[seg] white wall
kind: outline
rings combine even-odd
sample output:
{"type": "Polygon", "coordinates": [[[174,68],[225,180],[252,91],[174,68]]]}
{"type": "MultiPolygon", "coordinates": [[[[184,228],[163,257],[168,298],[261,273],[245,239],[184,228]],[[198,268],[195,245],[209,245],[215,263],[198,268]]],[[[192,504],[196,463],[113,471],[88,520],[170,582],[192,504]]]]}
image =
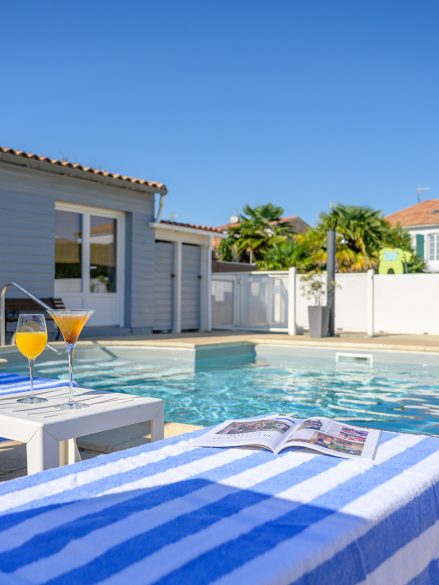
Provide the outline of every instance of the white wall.
{"type": "MultiPolygon", "coordinates": [[[[335,326],[338,331],[373,333],[439,334],[439,311],[436,307],[439,299],[439,274],[372,275],[363,273],[347,274],[336,274],[335,304],[335,326]]],[[[212,296],[213,326],[217,328],[256,328],[267,331],[287,331],[289,322],[296,325],[289,330],[300,332],[308,329],[308,305],[313,303],[305,297],[300,275],[295,275],[295,282],[288,279],[286,272],[264,273],[221,273],[213,275],[213,292],[212,296]]]]}
{"type": "Polygon", "coordinates": [[[374,275],[374,310],[375,332],[407,333],[418,334],[439,334],[439,313],[438,309],[439,289],[439,274],[406,274],[402,275],[374,275]]]}

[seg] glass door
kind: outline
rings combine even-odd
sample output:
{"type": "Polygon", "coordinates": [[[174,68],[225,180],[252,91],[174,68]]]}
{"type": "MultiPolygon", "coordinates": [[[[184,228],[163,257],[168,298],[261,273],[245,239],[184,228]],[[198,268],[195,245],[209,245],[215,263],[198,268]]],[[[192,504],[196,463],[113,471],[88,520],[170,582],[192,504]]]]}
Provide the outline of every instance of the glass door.
{"type": "Polygon", "coordinates": [[[90,215],[90,271],[89,275],[90,279],[90,293],[117,293],[117,219],[107,217],[90,215]]]}
{"type": "Polygon", "coordinates": [[[123,325],[123,246],[124,214],[111,211],[79,208],[65,204],[57,204],[55,214],[55,294],[63,299],[67,307],[94,309],[95,313],[90,320],[91,325],[123,325]]]}
{"type": "Polygon", "coordinates": [[[65,293],[82,293],[83,289],[82,280],[82,215],[78,213],[56,210],[55,227],[55,289],[56,295],[61,295],[65,293]]]}

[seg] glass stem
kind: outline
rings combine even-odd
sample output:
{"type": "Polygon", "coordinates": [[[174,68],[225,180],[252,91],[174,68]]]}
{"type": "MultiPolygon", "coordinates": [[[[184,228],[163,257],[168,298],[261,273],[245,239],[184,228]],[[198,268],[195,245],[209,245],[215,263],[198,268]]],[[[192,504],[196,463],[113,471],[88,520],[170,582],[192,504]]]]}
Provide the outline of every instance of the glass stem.
{"type": "Polygon", "coordinates": [[[69,371],[69,395],[68,404],[72,406],[75,402],[73,394],[73,357],[75,346],[77,344],[67,344],[68,357],[69,371]]]}
{"type": "Polygon", "coordinates": [[[30,384],[31,396],[34,396],[34,392],[33,381],[34,383],[33,376],[33,371],[35,360],[33,359],[29,359],[29,370],[30,384]]]}

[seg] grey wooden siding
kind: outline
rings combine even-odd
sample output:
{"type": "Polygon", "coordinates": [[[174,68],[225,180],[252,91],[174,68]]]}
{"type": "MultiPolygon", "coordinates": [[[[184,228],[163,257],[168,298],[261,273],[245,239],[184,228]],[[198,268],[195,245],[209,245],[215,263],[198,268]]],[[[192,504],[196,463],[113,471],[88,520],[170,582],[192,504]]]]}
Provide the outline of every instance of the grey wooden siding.
{"type": "MultiPolygon", "coordinates": [[[[38,296],[45,297],[53,295],[54,268],[54,207],[50,199],[35,195],[23,194],[17,195],[10,191],[0,191],[0,286],[11,281],[17,282],[38,296]]],[[[9,292],[11,296],[22,296],[16,289],[9,292]]]]}
{"type": "Polygon", "coordinates": [[[173,327],[174,285],[174,245],[172,242],[160,241],[156,241],[155,246],[154,294],[154,316],[153,327],[155,331],[171,331],[173,327]]]}
{"type": "Polygon", "coordinates": [[[129,189],[103,185],[96,182],[0,163],[0,285],[11,280],[15,280],[39,296],[51,296],[54,292],[54,218],[55,202],[64,202],[126,212],[126,241],[125,310],[126,326],[146,330],[152,330],[153,304],[154,235],[149,225],[154,215],[154,198],[152,194],[137,192],[129,189]]]}
{"type": "Polygon", "coordinates": [[[200,329],[201,295],[201,250],[200,246],[187,244],[183,244],[182,249],[182,289],[181,308],[182,330],[200,329]]]}

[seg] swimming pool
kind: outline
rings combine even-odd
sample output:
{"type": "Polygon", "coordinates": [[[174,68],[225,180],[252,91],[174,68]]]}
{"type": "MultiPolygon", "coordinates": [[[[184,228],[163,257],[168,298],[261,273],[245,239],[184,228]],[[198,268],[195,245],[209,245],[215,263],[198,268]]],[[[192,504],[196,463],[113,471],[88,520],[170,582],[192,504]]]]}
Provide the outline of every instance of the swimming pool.
{"type": "MultiPolygon", "coordinates": [[[[165,417],[170,421],[204,425],[214,424],[229,418],[237,418],[277,412],[290,413],[300,417],[323,415],[363,426],[371,426],[382,429],[439,435],[439,355],[396,352],[373,352],[374,363],[372,367],[362,362],[335,363],[335,350],[280,346],[241,344],[230,344],[198,349],[161,349],[153,347],[84,346],[78,348],[75,367],[75,379],[83,387],[112,390],[162,398],[165,402],[165,417]]],[[[36,365],[36,374],[43,377],[66,378],[65,356],[55,356],[47,351],[36,365]]],[[[11,355],[7,370],[27,372],[22,357],[11,355]]]]}

